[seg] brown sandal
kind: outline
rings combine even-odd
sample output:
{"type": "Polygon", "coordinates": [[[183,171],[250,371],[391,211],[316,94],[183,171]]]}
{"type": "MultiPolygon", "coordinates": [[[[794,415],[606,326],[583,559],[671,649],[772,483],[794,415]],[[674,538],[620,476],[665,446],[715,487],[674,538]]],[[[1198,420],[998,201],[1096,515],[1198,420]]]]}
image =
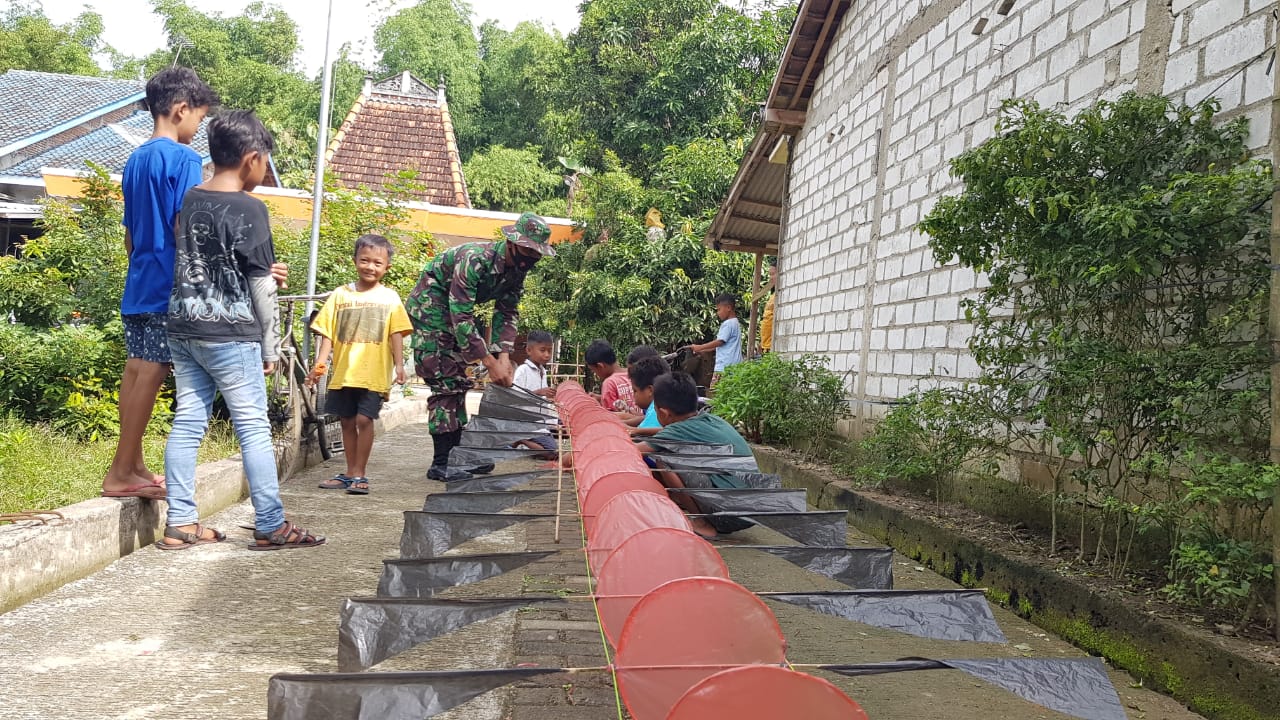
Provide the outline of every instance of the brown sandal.
{"type": "Polygon", "coordinates": [[[179,550],[185,550],[198,545],[219,543],[226,539],[226,535],[217,529],[207,528],[197,523],[195,532],[186,532],[172,526],[166,526],[164,533],[164,538],[179,540],[181,544],[173,544],[165,543],[162,539],[154,544],[158,549],[170,551],[179,550]],[[213,533],[214,537],[210,538],[203,537],[206,530],[213,533]]]}
{"type": "Polygon", "coordinates": [[[283,549],[315,547],[324,544],[327,540],[322,536],[316,536],[287,520],[278,530],[268,533],[254,531],[255,542],[247,546],[249,550],[266,551],[283,549]]]}

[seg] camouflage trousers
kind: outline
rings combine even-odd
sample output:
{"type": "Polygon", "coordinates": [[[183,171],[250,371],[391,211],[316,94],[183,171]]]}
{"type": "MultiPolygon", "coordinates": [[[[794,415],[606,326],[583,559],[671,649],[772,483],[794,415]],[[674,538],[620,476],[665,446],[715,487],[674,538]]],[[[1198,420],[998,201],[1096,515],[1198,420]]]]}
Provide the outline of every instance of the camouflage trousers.
{"type": "Polygon", "coordinates": [[[466,393],[475,385],[467,373],[468,364],[461,354],[453,334],[447,331],[434,332],[415,330],[411,341],[416,360],[416,373],[425,383],[431,391],[427,401],[429,430],[432,435],[454,432],[462,429],[468,421],[466,406],[466,393]]]}

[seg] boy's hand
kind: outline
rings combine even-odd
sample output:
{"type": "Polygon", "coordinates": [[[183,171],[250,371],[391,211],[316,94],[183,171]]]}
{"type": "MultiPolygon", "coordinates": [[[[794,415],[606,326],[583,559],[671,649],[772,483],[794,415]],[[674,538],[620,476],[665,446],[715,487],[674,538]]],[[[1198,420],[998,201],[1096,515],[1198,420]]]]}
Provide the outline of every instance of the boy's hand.
{"type": "Polygon", "coordinates": [[[317,363],[305,379],[304,383],[306,387],[314,387],[325,374],[327,371],[327,366],[323,363],[317,363]]]}
{"type": "Polygon", "coordinates": [[[395,369],[395,380],[396,384],[403,385],[407,384],[407,377],[403,365],[397,365],[395,369]]]}
{"type": "Polygon", "coordinates": [[[288,264],[276,262],[272,264],[270,270],[272,278],[276,281],[279,287],[283,289],[287,288],[288,270],[288,264]]]}
{"type": "Polygon", "coordinates": [[[699,344],[689,345],[688,347],[693,353],[698,354],[702,353],[706,349],[701,345],[699,344]]]}
{"type": "Polygon", "coordinates": [[[275,370],[276,366],[276,362],[272,361],[263,361],[263,371],[264,375],[268,375],[272,374],[275,370]]]}

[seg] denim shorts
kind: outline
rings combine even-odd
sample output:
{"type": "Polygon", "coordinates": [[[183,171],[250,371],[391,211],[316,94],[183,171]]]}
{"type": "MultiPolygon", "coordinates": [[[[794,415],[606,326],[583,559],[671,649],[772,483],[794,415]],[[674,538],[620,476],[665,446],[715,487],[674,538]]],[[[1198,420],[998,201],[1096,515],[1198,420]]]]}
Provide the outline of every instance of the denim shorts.
{"type": "Polygon", "coordinates": [[[160,313],[122,315],[122,320],[125,332],[125,344],[128,358],[132,359],[136,358],[149,362],[161,364],[171,364],[172,360],[166,331],[167,315],[160,313]]]}

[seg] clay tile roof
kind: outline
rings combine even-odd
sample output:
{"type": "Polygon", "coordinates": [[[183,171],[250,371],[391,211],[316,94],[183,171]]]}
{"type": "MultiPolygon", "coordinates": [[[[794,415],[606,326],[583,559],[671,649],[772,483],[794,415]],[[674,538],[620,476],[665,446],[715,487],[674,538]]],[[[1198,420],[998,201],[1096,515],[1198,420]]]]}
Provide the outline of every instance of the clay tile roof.
{"type": "Polygon", "coordinates": [[[384,190],[389,176],[406,169],[417,170],[417,180],[424,188],[414,193],[417,199],[437,205],[471,208],[450,116],[443,91],[432,88],[408,73],[403,73],[378,83],[368,83],[329,147],[330,169],[344,186],[351,188],[365,187],[375,190],[384,190]]]}

